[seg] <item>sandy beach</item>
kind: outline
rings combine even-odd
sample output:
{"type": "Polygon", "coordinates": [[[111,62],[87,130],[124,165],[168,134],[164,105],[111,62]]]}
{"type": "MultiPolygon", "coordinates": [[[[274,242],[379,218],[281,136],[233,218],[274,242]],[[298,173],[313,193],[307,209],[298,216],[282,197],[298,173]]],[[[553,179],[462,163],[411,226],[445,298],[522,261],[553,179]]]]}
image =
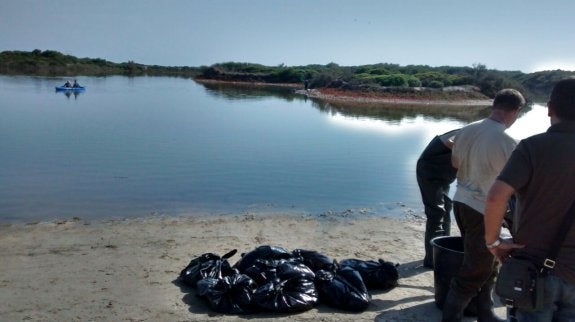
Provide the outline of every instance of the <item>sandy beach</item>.
{"type": "MultiPolygon", "coordinates": [[[[422,268],[424,220],[421,214],[399,206],[388,214],[364,216],[360,213],[347,212],[314,216],[299,214],[272,213],[256,214],[225,214],[212,216],[163,217],[117,220],[86,221],[79,219],[40,223],[5,224],[0,226],[0,251],[3,257],[0,268],[0,319],[4,321],[239,321],[253,319],[263,321],[439,321],[441,314],[434,304],[433,270],[422,268]],[[210,251],[221,255],[235,248],[239,252],[229,260],[232,265],[239,259],[240,253],[249,251],[260,245],[280,246],[292,250],[298,248],[315,250],[338,260],[353,258],[368,260],[382,259],[399,264],[400,279],[397,287],[388,292],[372,291],[372,302],[367,310],[361,313],[351,313],[331,308],[321,304],[311,310],[297,314],[260,313],[248,315],[222,315],[214,312],[196,295],[195,290],[182,286],[177,280],[178,274],[192,258],[210,251]]],[[[506,309],[498,305],[497,313],[503,317],[506,309]]]]}

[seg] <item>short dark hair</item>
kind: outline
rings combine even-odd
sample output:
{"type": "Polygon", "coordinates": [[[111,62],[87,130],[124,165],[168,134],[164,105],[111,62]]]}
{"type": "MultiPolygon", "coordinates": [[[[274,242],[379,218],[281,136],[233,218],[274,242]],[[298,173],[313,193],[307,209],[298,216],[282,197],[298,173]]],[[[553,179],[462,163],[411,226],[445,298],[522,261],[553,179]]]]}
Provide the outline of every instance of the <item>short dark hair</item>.
{"type": "Polygon", "coordinates": [[[562,120],[568,120],[572,121],[575,120],[575,77],[570,77],[565,79],[560,80],[553,88],[550,97],[549,101],[558,118],[562,120]]]}
{"type": "Polygon", "coordinates": [[[521,107],[526,103],[525,99],[521,93],[517,90],[508,88],[509,89],[503,89],[498,92],[495,97],[493,103],[493,108],[502,110],[511,111],[515,110],[521,107]]]}

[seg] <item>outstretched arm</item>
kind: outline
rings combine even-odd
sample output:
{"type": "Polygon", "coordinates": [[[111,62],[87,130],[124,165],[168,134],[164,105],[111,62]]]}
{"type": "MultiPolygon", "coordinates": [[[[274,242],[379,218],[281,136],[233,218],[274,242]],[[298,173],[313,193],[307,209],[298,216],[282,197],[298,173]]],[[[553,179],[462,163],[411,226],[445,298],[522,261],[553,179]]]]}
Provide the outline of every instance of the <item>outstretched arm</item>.
{"type": "Polygon", "coordinates": [[[497,179],[490,189],[487,196],[484,215],[485,229],[485,237],[486,245],[490,245],[487,249],[502,262],[506,258],[507,258],[513,249],[525,247],[523,245],[515,244],[510,241],[503,241],[499,244],[497,241],[499,240],[500,231],[504,216],[507,209],[508,201],[515,191],[510,185],[497,179]]]}

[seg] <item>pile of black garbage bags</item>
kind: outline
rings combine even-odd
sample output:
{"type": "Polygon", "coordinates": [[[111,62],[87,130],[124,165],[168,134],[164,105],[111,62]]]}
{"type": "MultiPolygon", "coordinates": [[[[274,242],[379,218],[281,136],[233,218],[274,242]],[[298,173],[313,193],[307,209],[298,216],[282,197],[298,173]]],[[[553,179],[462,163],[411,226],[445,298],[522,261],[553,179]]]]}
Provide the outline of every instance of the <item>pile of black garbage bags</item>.
{"type": "Polygon", "coordinates": [[[222,256],[212,253],[207,253],[195,258],[181,271],[179,278],[183,283],[197,289],[197,294],[206,300],[211,309],[219,313],[232,314],[243,314],[261,312],[273,312],[290,313],[308,310],[320,302],[326,305],[343,310],[359,312],[365,310],[370,305],[371,295],[368,290],[378,290],[387,291],[398,285],[398,265],[380,259],[376,261],[370,260],[346,259],[338,262],[327,256],[312,250],[296,249],[291,252],[281,247],[264,245],[244,254],[232,267],[228,260],[238,251],[234,250],[222,256]]]}

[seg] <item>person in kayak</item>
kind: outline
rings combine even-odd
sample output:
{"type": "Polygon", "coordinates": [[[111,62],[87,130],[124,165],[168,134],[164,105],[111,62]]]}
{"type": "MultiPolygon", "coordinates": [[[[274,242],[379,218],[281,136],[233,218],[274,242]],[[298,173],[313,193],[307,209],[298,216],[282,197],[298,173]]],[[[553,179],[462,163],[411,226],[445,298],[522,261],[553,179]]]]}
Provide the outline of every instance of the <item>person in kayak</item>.
{"type": "MultiPolygon", "coordinates": [[[[78,80],[74,80],[74,83],[72,87],[76,88],[81,87],[77,81],[78,80]]],[[[69,85],[69,82],[68,83],[69,85]]]]}
{"type": "Polygon", "coordinates": [[[64,87],[67,87],[68,88],[72,86],[69,80],[68,79],[64,85],[64,87]]]}

